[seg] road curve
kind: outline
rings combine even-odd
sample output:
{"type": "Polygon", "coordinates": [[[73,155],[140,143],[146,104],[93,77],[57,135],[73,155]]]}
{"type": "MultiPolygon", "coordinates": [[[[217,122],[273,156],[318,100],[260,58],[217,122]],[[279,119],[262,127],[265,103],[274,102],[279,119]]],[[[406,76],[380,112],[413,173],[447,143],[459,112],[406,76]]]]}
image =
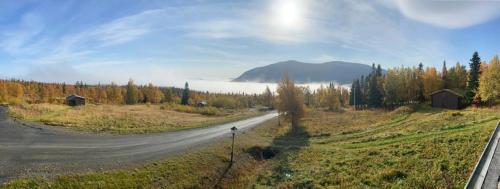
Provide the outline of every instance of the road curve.
{"type": "Polygon", "coordinates": [[[141,162],[148,160],[153,160],[203,144],[209,143],[223,136],[229,136],[231,127],[236,126],[240,132],[258,125],[277,116],[276,111],[257,117],[211,127],[156,134],[119,136],[113,135],[96,135],[75,133],[31,123],[27,124],[18,122],[11,119],[6,115],[6,108],[0,108],[0,183],[12,178],[25,175],[43,175],[55,172],[72,172],[107,168],[110,164],[119,165],[141,162]]]}

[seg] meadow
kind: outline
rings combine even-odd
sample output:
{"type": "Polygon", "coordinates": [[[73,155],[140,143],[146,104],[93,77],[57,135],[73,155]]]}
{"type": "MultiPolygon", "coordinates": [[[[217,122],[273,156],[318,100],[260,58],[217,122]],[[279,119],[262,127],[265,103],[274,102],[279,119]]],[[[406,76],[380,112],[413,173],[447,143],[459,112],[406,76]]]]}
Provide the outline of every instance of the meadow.
{"type": "Polygon", "coordinates": [[[321,111],[311,111],[303,121],[303,128],[302,132],[293,137],[287,136],[275,139],[272,146],[280,151],[287,152],[272,161],[272,168],[259,176],[256,185],[289,188],[322,188],[326,187],[343,188],[462,188],[466,182],[484,147],[500,117],[499,109],[468,109],[461,111],[435,109],[424,106],[418,107],[403,107],[391,112],[366,111],[356,112],[333,113],[321,111]]]}
{"type": "Polygon", "coordinates": [[[273,120],[237,136],[236,141],[236,163],[228,169],[230,146],[230,138],[226,138],[216,143],[186,152],[167,159],[137,166],[108,171],[57,176],[53,178],[35,178],[15,180],[3,187],[10,188],[161,188],[208,188],[212,187],[229,188],[458,188],[463,187],[500,117],[499,108],[483,109],[470,108],[460,111],[435,109],[424,106],[402,107],[390,112],[380,110],[374,111],[369,110],[359,111],[331,112],[315,109],[309,111],[297,132],[291,133],[287,124],[278,125],[278,120],[273,120]]]}
{"type": "Polygon", "coordinates": [[[103,132],[117,134],[133,134],[161,132],[203,127],[235,121],[262,114],[260,112],[247,109],[228,109],[209,107],[202,107],[202,108],[172,104],[150,105],[146,104],[138,105],[88,105],[77,107],[70,107],[65,105],[43,104],[22,104],[20,105],[14,105],[9,108],[9,112],[11,116],[18,119],[27,121],[40,122],[48,125],[59,126],[85,132],[101,133],[103,132]]]}

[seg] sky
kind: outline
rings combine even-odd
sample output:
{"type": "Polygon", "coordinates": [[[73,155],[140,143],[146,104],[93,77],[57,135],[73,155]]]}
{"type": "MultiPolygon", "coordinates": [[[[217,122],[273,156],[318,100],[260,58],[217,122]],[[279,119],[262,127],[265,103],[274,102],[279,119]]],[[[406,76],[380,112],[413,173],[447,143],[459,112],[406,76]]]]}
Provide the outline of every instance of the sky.
{"type": "Polygon", "coordinates": [[[451,0],[436,1],[418,0],[212,0],[105,0],[51,0],[47,1],[22,0],[18,1],[0,1],[0,77],[53,82],[66,82],[71,83],[81,80],[88,83],[114,83],[125,84],[130,77],[140,84],[152,83],[162,86],[181,86],[187,80],[228,81],[249,69],[281,61],[294,60],[312,63],[318,63],[337,60],[370,64],[381,64],[383,68],[399,66],[416,66],[420,61],[426,66],[440,67],[445,59],[449,65],[459,62],[466,66],[473,52],[478,51],[483,60],[489,60],[494,55],[499,53],[500,33],[500,1],[479,1],[451,0]]]}

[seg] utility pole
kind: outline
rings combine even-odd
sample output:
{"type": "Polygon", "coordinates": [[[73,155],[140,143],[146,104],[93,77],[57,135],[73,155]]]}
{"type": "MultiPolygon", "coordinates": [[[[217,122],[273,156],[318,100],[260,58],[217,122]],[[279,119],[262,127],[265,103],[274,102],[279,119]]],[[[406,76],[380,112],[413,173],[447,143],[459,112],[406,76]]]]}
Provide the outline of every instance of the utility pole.
{"type": "Polygon", "coordinates": [[[233,164],[234,148],[234,142],[235,136],[237,129],[236,127],[232,127],[231,129],[232,137],[232,144],[231,151],[230,166],[234,165],[233,164]]]}

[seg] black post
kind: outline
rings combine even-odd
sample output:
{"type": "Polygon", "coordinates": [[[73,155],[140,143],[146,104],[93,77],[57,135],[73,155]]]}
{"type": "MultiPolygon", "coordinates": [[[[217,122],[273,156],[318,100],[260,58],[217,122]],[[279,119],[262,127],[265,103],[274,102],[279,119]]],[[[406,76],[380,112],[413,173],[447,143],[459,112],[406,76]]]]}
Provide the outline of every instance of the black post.
{"type": "Polygon", "coordinates": [[[232,144],[231,159],[231,166],[233,164],[233,160],[234,148],[234,142],[235,134],[233,131],[232,136],[232,144]]]}
{"type": "Polygon", "coordinates": [[[278,113],[278,126],[281,126],[280,122],[280,118],[278,113]]]}

